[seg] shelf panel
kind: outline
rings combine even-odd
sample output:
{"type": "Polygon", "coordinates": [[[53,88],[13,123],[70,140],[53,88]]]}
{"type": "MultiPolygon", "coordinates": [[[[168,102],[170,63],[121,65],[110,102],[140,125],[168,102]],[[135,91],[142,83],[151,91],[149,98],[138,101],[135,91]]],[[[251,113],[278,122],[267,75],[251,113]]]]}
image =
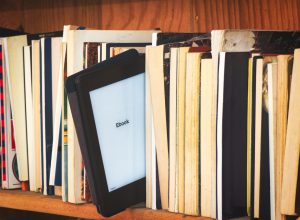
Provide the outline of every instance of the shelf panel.
{"type": "MultiPolygon", "coordinates": [[[[78,205],[62,202],[61,198],[54,196],[44,196],[39,193],[29,192],[24,192],[20,190],[0,190],[0,207],[7,208],[30,211],[44,213],[82,218],[91,219],[107,219],[98,214],[94,204],[80,204],[78,205]]],[[[176,214],[165,211],[155,211],[150,209],[142,208],[131,208],[124,211],[108,219],[115,220],[120,219],[125,220],[134,219],[149,220],[156,219],[165,220],[169,219],[178,220],[182,219],[187,220],[209,220],[210,218],[190,216],[180,214],[176,214]]]]}
{"type": "Polygon", "coordinates": [[[31,211],[35,212],[48,213],[58,215],[68,216],[81,218],[96,219],[102,219],[103,217],[97,213],[96,207],[91,204],[83,204],[77,205],[63,202],[60,197],[54,196],[45,196],[39,193],[29,192],[23,192],[20,190],[0,190],[0,207],[31,211]]]}
{"type": "Polygon", "coordinates": [[[56,0],[45,0],[41,1],[33,0],[2,0],[0,10],[0,26],[6,27],[14,29],[19,28],[23,28],[25,32],[34,33],[47,32],[57,30],[62,30],[63,24],[69,24],[85,26],[90,28],[103,29],[147,29],[160,28],[164,31],[177,31],[185,32],[196,31],[205,32],[215,29],[251,29],[300,30],[300,5],[299,0],[286,0],[282,1],[278,0],[258,1],[257,0],[239,1],[217,0],[219,1],[203,0],[123,0],[70,0],[66,1],[56,0]]]}

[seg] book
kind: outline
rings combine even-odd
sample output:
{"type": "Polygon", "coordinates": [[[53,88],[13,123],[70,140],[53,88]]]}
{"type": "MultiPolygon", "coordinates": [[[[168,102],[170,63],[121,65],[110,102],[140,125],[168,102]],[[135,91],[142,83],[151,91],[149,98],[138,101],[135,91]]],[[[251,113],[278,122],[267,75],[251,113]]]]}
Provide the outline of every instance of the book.
{"type": "Polygon", "coordinates": [[[247,106],[248,64],[249,52],[240,53],[220,52],[218,84],[218,112],[217,117],[218,121],[217,126],[217,176],[217,195],[218,219],[225,219],[246,216],[247,212],[246,208],[247,204],[246,198],[247,184],[246,185],[247,173],[247,106]],[[236,61],[240,65],[233,65],[236,61]]]}
{"type": "Polygon", "coordinates": [[[6,58],[7,65],[6,72],[8,79],[8,84],[10,92],[11,104],[12,112],[12,116],[14,120],[14,125],[15,139],[17,148],[16,148],[18,164],[19,177],[21,181],[28,181],[28,167],[27,148],[26,125],[26,117],[24,88],[23,55],[23,46],[27,46],[27,36],[25,35],[3,38],[4,48],[6,58]]]}
{"type": "Polygon", "coordinates": [[[252,108],[253,102],[252,104],[253,82],[253,58],[251,57],[248,62],[248,88],[247,107],[247,213],[249,217],[251,214],[251,184],[252,178],[251,174],[252,170],[251,164],[252,154],[251,148],[252,140],[252,128],[251,130],[252,124],[252,108]]]}
{"type": "Polygon", "coordinates": [[[52,37],[51,40],[51,59],[52,81],[52,117],[53,133],[52,145],[51,158],[50,166],[49,185],[54,185],[54,193],[56,196],[55,191],[61,195],[61,190],[56,190],[56,188],[60,188],[62,184],[62,161],[61,130],[61,117],[56,115],[56,110],[60,105],[58,103],[59,96],[61,96],[58,81],[62,74],[60,70],[62,51],[61,42],[62,44],[62,37],[52,37]],[[54,139],[55,136],[54,133],[58,132],[58,140],[57,145],[53,145],[53,143],[56,143],[54,139]],[[59,131],[54,128],[56,121],[59,121],[60,126],[59,131]],[[51,176],[51,169],[55,169],[55,176],[51,176]],[[54,118],[58,116],[58,119],[54,118]],[[55,146],[58,149],[54,149],[55,146]],[[53,164],[51,163],[55,163],[55,167],[53,164]],[[52,159],[52,157],[57,157],[55,158],[52,159]],[[59,105],[58,107],[55,105],[59,105]],[[50,178],[54,178],[54,180],[50,178]]]}
{"type": "Polygon", "coordinates": [[[176,138],[177,128],[176,124],[177,118],[177,96],[176,98],[177,90],[177,82],[178,60],[178,50],[180,49],[175,47],[170,49],[170,101],[169,108],[170,106],[169,121],[169,153],[170,157],[169,162],[169,211],[174,212],[178,212],[178,171],[177,144],[176,138]]]}
{"type": "Polygon", "coordinates": [[[300,49],[295,49],[294,56],[294,61],[293,65],[291,85],[290,92],[290,98],[288,112],[288,117],[286,139],[286,146],[284,154],[283,169],[282,185],[281,204],[281,213],[288,215],[293,215],[300,210],[296,210],[297,192],[297,187],[299,164],[299,141],[300,139],[298,133],[300,121],[298,115],[299,110],[300,106],[297,99],[299,92],[299,79],[300,81],[299,72],[300,67],[299,65],[300,53],[300,49]]]}
{"type": "MultiPolygon", "coordinates": [[[[156,185],[156,172],[154,164],[155,164],[156,160],[155,153],[156,155],[155,149],[153,133],[153,126],[152,109],[150,89],[149,80],[149,72],[145,71],[145,111],[146,109],[145,118],[145,124],[146,122],[145,128],[146,138],[145,136],[146,146],[146,207],[149,208],[156,209],[156,195],[154,194],[156,185]]],[[[149,59],[146,59],[145,65],[145,69],[147,70],[151,64],[150,63],[149,59]]],[[[146,50],[148,49],[147,47],[146,50]]]]}
{"type": "Polygon", "coordinates": [[[277,112],[277,102],[276,104],[277,98],[277,82],[278,76],[277,67],[277,63],[270,63],[268,64],[267,64],[268,98],[267,103],[268,101],[269,123],[269,157],[270,163],[269,161],[270,171],[269,169],[270,175],[270,217],[271,219],[275,219],[275,202],[276,204],[275,197],[275,184],[276,186],[275,177],[275,163],[276,157],[274,156],[278,156],[275,154],[276,148],[276,144],[277,124],[276,117],[278,113],[277,112]]]}
{"type": "MultiPolygon", "coordinates": [[[[60,82],[62,96],[61,105],[62,107],[61,112],[62,130],[61,128],[62,136],[61,144],[62,146],[62,200],[65,202],[69,201],[68,200],[68,137],[67,116],[68,118],[67,111],[67,96],[64,87],[62,84],[67,78],[67,55],[66,57],[67,47],[66,42],[62,42],[62,57],[61,64],[62,62],[61,69],[63,74],[62,74],[60,82]]],[[[60,111],[58,110],[57,109],[56,113],[60,111]]],[[[58,140],[58,138],[55,139],[58,140]]]]}
{"type": "Polygon", "coordinates": [[[271,218],[271,187],[271,183],[270,179],[271,175],[271,167],[270,165],[272,161],[270,155],[270,149],[272,149],[272,145],[269,134],[270,134],[270,129],[274,130],[269,127],[270,123],[270,114],[268,102],[270,95],[269,96],[268,75],[268,65],[273,63],[277,63],[277,56],[264,56],[263,60],[262,81],[262,92],[260,98],[262,99],[261,128],[261,141],[260,139],[261,151],[260,177],[259,206],[259,217],[262,218],[267,219],[271,218]]]}
{"type": "Polygon", "coordinates": [[[35,170],[35,179],[31,180],[31,185],[30,190],[38,192],[41,192],[42,185],[41,154],[41,119],[40,96],[40,85],[41,81],[40,74],[40,40],[32,40],[31,46],[32,52],[32,57],[31,55],[32,61],[31,65],[32,67],[32,88],[33,116],[34,114],[33,120],[34,126],[33,124],[34,140],[34,164],[33,166],[35,170]]]}
{"type": "Polygon", "coordinates": [[[281,213],[281,206],[282,188],[283,166],[283,162],[285,149],[288,114],[289,99],[290,89],[290,85],[292,76],[293,56],[291,55],[280,55],[276,57],[278,61],[277,82],[276,87],[277,93],[277,97],[276,102],[274,102],[277,114],[275,118],[276,127],[275,146],[275,181],[275,213],[276,219],[284,219],[284,217],[281,213]]]}
{"type": "Polygon", "coordinates": [[[31,46],[25,46],[23,47],[24,67],[25,92],[26,114],[27,143],[28,149],[28,160],[29,182],[29,187],[30,191],[37,191],[36,180],[36,173],[37,165],[35,160],[36,158],[35,153],[34,138],[34,116],[33,107],[32,80],[31,59],[31,46]]]}
{"type": "Polygon", "coordinates": [[[13,121],[11,115],[10,97],[9,96],[8,80],[6,74],[5,75],[6,69],[6,63],[4,54],[3,45],[0,46],[1,54],[0,52],[1,63],[0,74],[2,79],[0,83],[1,99],[1,155],[1,181],[2,179],[1,187],[4,189],[11,189],[20,188],[21,186],[19,179],[16,155],[16,148],[14,140],[13,125],[13,121]]]}
{"type": "Polygon", "coordinates": [[[42,170],[42,191],[44,195],[54,195],[54,187],[49,185],[50,167],[52,148],[53,129],[52,120],[52,83],[51,50],[51,38],[41,38],[41,69],[40,73],[41,85],[40,89],[41,121],[41,138],[42,170]]]}
{"type": "Polygon", "coordinates": [[[262,104],[262,94],[263,72],[263,60],[260,56],[256,61],[255,72],[255,77],[253,77],[253,81],[255,78],[254,84],[255,82],[255,93],[253,93],[255,96],[255,104],[253,110],[254,114],[255,112],[255,116],[254,118],[252,114],[252,120],[255,120],[255,123],[252,123],[255,130],[254,129],[254,133],[252,129],[252,134],[256,136],[254,136],[254,141],[252,140],[254,152],[254,158],[253,156],[254,164],[254,178],[253,176],[254,181],[253,188],[254,186],[253,205],[253,217],[255,218],[259,218],[259,213],[260,213],[259,209],[260,199],[259,192],[260,194],[260,177],[261,155],[261,138],[262,104]]]}
{"type": "Polygon", "coordinates": [[[211,113],[212,104],[213,98],[213,67],[211,58],[201,59],[200,94],[201,95],[200,102],[200,168],[200,200],[201,216],[209,217],[213,218],[215,214],[216,204],[216,150],[211,143],[213,142],[212,135],[216,127],[213,123],[213,117],[211,113]]]}
{"type": "Polygon", "coordinates": [[[163,56],[162,58],[163,50],[163,46],[153,47],[147,46],[146,55],[146,60],[149,60],[151,62],[147,67],[146,71],[149,77],[151,98],[153,117],[154,130],[157,162],[159,179],[159,184],[161,203],[163,209],[168,209],[168,162],[169,158],[168,153],[168,142],[166,134],[167,132],[165,104],[164,91],[163,66],[163,56]],[[152,62],[157,64],[152,66],[152,62]],[[157,122],[161,122],[158,124],[157,122]]]}
{"type": "Polygon", "coordinates": [[[200,101],[201,97],[200,92],[200,81],[201,53],[186,53],[186,70],[185,103],[185,114],[184,137],[185,135],[184,144],[184,164],[182,165],[184,168],[184,213],[190,215],[200,215],[200,203],[199,205],[200,197],[200,169],[199,171],[200,163],[200,149],[201,147],[199,139],[200,139],[200,101]]]}
{"type": "Polygon", "coordinates": [[[177,154],[178,160],[178,200],[178,212],[183,213],[185,212],[184,202],[185,194],[185,137],[185,105],[186,73],[186,58],[189,48],[190,47],[180,47],[178,53],[178,60],[177,85],[177,121],[176,125],[177,129],[177,146],[178,156],[177,154]]]}

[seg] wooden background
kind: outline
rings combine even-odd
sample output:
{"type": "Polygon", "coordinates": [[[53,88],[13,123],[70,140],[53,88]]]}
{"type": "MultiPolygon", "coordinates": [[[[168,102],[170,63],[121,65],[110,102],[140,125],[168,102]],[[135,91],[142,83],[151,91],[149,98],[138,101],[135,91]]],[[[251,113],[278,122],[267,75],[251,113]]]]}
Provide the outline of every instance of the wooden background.
{"type": "Polygon", "coordinates": [[[71,24],[84,26],[92,28],[111,29],[147,29],[160,28],[164,31],[209,31],[213,29],[236,28],[277,29],[292,29],[296,30],[300,29],[300,0],[0,0],[0,26],[23,30],[27,32],[32,33],[61,30],[64,24],[71,24]]]}

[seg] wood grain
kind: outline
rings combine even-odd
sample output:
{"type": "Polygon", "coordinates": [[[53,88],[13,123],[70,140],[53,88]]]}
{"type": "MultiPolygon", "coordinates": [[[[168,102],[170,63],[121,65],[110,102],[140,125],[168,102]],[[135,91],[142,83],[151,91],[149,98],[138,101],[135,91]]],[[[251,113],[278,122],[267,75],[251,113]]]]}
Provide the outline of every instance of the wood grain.
{"type": "Polygon", "coordinates": [[[103,217],[97,213],[95,206],[91,204],[77,205],[62,202],[61,198],[53,196],[43,196],[42,194],[30,192],[23,192],[19,190],[0,190],[0,207],[16,209],[21,210],[25,210],[52,214],[68,216],[91,219],[99,219],[103,217]]]}
{"type": "MultiPolygon", "coordinates": [[[[76,205],[62,202],[60,197],[52,196],[44,196],[38,193],[30,192],[25,192],[18,190],[0,190],[0,207],[31,211],[36,212],[53,214],[57,215],[68,216],[87,219],[107,219],[103,217],[97,213],[96,208],[93,204],[86,204],[76,205]]],[[[210,220],[209,218],[190,216],[180,214],[176,214],[165,211],[154,211],[150,209],[136,207],[128,209],[108,219],[115,220],[120,219],[125,220],[134,219],[149,220],[154,219],[158,219],[163,220],[168,219],[181,220],[179,219],[192,220],[210,220]]]]}
{"type": "Polygon", "coordinates": [[[159,28],[165,31],[192,31],[191,20],[193,16],[193,5],[191,0],[150,0],[146,1],[130,0],[125,1],[119,0],[102,0],[102,22],[101,27],[104,29],[148,29],[159,28]]]}
{"type": "Polygon", "coordinates": [[[284,1],[276,0],[250,0],[246,1],[232,0],[195,0],[195,16],[200,17],[195,24],[194,30],[201,31],[209,31],[213,29],[224,29],[228,28],[233,29],[280,29],[284,30],[293,29],[299,29],[299,13],[300,9],[298,0],[288,0],[284,1]]]}
{"type": "Polygon", "coordinates": [[[111,29],[150,29],[159,28],[165,31],[175,31],[186,32],[197,31],[206,32],[215,29],[223,29],[227,28],[238,29],[280,29],[284,30],[291,29],[300,29],[300,4],[299,0],[250,0],[246,1],[234,0],[63,0],[1,0],[0,13],[0,26],[16,29],[20,29],[32,33],[60,30],[64,24],[71,24],[84,26],[92,28],[111,29]]]}

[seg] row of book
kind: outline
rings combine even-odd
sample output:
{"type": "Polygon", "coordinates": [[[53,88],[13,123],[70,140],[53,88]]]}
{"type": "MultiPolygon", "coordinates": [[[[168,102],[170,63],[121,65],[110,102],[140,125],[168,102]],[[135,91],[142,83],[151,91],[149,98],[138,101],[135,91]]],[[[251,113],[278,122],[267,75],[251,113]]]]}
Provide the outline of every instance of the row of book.
{"type": "Polygon", "coordinates": [[[284,31],[217,30],[210,33],[164,33],[155,30],[141,31],[125,31],[85,30],[81,27],[66,25],[62,31],[38,34],[9,33],[1,35],[1,67],[0,72],[1,116],[1,173],[2,189],[20,188],[49,195],[61,195],[63,200],[73,203],[84,203],[91,199],[86,175],[72,116],[64,89],[64,80],[71,75],[131,48],[146,54],[146,206],[155,209],[161,208],[174,212],[223,219],[245,216],[264,219],[284,219],[286,215],[299,215],[299,183],[298,178],[300,130],[299,104],[297,103],[299,63],[300,32],[284,31]]]}
{"type": "Polygon", "coordinates": [[[146,47],[146,76],[147,81],[146,100],[146,191],[147,195],[146,206],[155,209],[164,209],[173,212],[210,217],[220,219],[228,219],[249,216],[253,219],[284,219],[288,216],[296,216],[300,214],[299,159],[300,135],[300,102],[298,98],[300,85],[300,38],[300,32],[284,31],[218,30],[208,33],[159,33],[154,35],[153,44],[146,47]]]}
{"type": "Polygon", "coordinates": [[[62,31],[36,34],[26,34],[18,32],[12,32],[2,29],[7,34],[0,35],[1,61],[0,82],[1,98],[1,172],[1,185],[3,189],[11,189],[20,188],[49,195],[57,195],[62,196],[62,200],[73,203],[83,203],[91,200],[86,173],[73,120],[64,89],[64,81],[68,76],[129,49],[134,48],[141,52],[145,52],[145,46],[151,44],[152,34],[159,31],[152,30],[138,31],[120,31],[86,30],[81,27],[67,25],[62,31]]]}

